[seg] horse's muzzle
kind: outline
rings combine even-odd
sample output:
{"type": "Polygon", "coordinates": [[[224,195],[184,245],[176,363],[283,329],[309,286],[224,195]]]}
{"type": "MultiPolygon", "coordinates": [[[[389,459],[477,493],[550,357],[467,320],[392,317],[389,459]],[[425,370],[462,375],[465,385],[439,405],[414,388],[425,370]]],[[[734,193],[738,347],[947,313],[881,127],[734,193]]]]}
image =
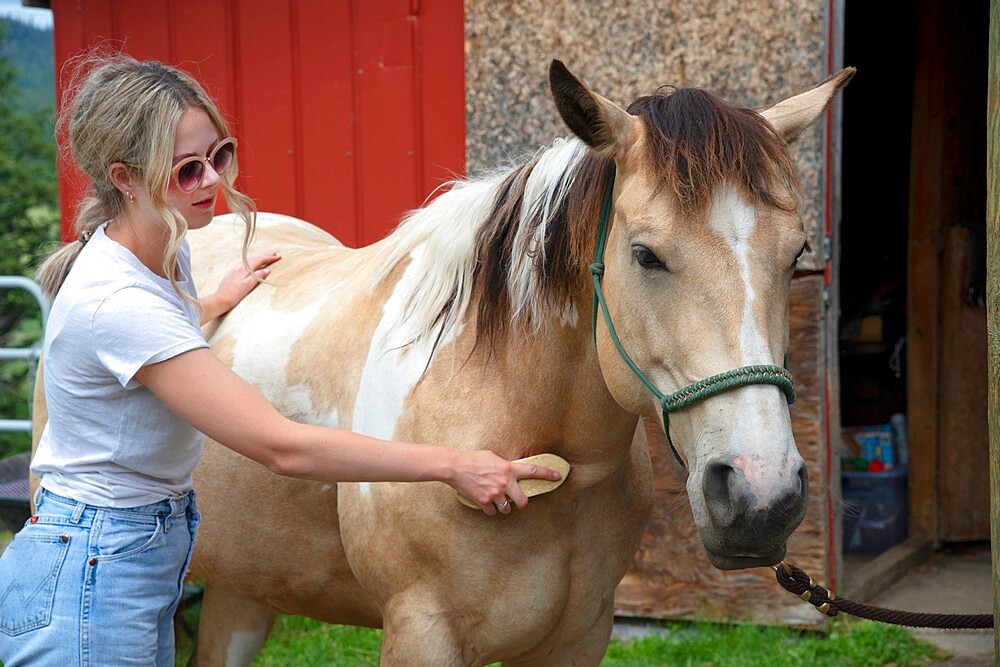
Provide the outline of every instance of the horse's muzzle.
{"type": "Polygon", "coordinates": [[[784,557],[787,539],[804,518],[808,496],[808,477],[804,465],[800,465],[785,486],[775,489],[769,498],[760,498],[754,493],[740,469],[723,462],[713,462],[706,467],[702,485],[709,523],[698,528],[710,560],[715,567],[728,570],[773,565],[784,557]]]}

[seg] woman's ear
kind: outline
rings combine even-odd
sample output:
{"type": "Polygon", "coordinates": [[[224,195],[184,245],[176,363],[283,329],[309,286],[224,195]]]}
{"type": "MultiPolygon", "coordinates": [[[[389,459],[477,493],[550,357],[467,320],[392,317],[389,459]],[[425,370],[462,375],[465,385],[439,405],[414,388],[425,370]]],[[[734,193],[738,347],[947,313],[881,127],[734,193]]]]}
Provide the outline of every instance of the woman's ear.
{"type": "Polygon", "coordinates": [[[128,167],[124,163],[118,162],[110,164],[106,171],[109,179],[117,189],[121,191],[124,196],[126,196],[134,191],[137,185],[134,181],[134,176],[128,167]]]}

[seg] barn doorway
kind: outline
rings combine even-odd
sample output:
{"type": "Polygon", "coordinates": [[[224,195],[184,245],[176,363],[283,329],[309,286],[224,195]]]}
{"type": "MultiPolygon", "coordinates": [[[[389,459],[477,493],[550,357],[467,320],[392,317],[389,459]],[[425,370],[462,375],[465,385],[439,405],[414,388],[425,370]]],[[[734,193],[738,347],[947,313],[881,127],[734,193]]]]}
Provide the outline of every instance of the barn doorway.
{"type": "Polygon", "coordinates": [[[891,3],[846,2],[844,20],[844,63],[859,68],[843,98],[842,213],[837,239],[839,254],[839,402],[842,438],[833,444],[843,467],[842,527],[843,581],[850,590],[876,557],[919,534],[932,549],[950,542],[989,539],[988,442],[986,438],[985,314],[977,300],[985,287],[985,159],[985,122],[989,3],[984,0],[969,3],[923,0],[906,12],[891,3]]]}

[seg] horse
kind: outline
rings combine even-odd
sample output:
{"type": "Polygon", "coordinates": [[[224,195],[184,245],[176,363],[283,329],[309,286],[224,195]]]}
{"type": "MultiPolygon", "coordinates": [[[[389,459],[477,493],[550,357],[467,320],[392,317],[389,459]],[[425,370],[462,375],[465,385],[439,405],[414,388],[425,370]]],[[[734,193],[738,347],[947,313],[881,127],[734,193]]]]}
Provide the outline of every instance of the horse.
{"type": "MultiPolygon", "coordinates": [[[[198,665],[247,665],[263,645],[278,613],[304,615],[330,623],[383,628],[382,665],[598,665],[612,632],[614,592],[640,543],[654,500],[649,452],[634,434],[640,417],[660,422],[687,473],[690,505],[708,560],[721,570],[765,566],[782,560],[787,539],[803,517],[808,495],[806,469],[794,443],[787,403],[788,298],[797,260],[808,247],[788,145],[820,115],[854,71],[847,68],[815,87],[759,111],[731,106],[703,90],[682,88],[638,98],[625,109],[593,91],[556,60],[548,75],[555,107],[574,136],[557,139],[523,162],[475,178],[459,179],[427,204],[406,214],[394,232],[372,245],[352,250],[309,223],[278,214],[258,213],[255,247],[283,255],[266,282],[204,332],[215,353],[292,419],[348,429],[378,437],[493,451],[510,459],[541,453],[556,453],[572,465],[564,485],[510,514],[491,517],[463,506],[442,483],[322,483],[286,478],[209,440],[194,476],[203,520],[189,575],[205,582],[196,659],[198,665]],[[728,378],[733,368],[771,372],[702,392],[694,404],[668,405],[678,394],[708,378],[728,378]]],[[[233,215],[221,215],[210,227],[189,233],[198,291],[209,293],[238,258],[242,228],[233,215]]]]}

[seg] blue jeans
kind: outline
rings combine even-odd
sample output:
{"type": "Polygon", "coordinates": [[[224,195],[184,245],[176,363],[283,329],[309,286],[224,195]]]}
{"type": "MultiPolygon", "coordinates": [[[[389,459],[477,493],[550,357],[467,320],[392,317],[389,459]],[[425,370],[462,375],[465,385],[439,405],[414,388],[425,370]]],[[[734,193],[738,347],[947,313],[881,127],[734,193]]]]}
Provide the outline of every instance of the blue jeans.
{"type": "Polygon", "coordinates": [[[5,667],[34,666],[149,666],[174,667],[173,613],[178,605],[200,518],[193,493],[136,508],[122,509],[97,507],[54,494],[43,489],[36,497],[36,513],[16,535],[0,559],[0,660],[5,667]]]}

